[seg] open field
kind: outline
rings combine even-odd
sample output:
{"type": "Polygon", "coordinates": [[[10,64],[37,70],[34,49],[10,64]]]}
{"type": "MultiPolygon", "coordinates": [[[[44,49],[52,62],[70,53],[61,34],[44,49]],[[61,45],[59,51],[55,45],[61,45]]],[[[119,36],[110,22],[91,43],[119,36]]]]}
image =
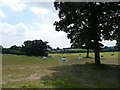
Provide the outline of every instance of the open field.
{"type": "Polygon", "coordinates": [[[3,55],[2,58],[2,75],[3,85],[2,83],[3,88],[114,88],[118,87],[118,54],[116,51],[113,56],[111,56],[112,52],[106,53],[108,52],[104,52],[100,54],[104,56],[101,58],[102,65],[98,67],[90,63],[94,63],[93,53],[90,53],[91,58],[84,58],[86,54],[87,53],[81,53],[82,58],[83,57],[81,60],[77,60],[77,59],[79,56],[79,54],[54,54],[50,54],[48,58],[46,59],[41,58],[43,57],[30,57],[26,56],[8,55],[3,55]],[[67,61],[61,61],[61,59],[63,56],[67,58],[67,61]]]}

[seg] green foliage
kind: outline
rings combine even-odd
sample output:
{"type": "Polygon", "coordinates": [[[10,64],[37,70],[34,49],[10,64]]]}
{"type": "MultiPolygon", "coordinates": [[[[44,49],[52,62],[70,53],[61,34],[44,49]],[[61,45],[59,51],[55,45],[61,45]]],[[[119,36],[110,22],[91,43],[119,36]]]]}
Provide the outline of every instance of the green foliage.
{"type": "Polygon", "coordinates": [[[100,46],[99,42],[103,40],[117,40],[120,32],[118,29],[120,25],[119,24],[119,19],[118,21],[119,16],[119,12],[118,7],[119,7],[118,2],[82,2],[54,2],[55,9],[58,10],[59,14],[58,14],[60,19],[59,21],[55,21],[54,26],[55,24],[56,31],[62,31],[66,32],[68,37],[73,45],[74,46],[79,46],[81,47],[83,45],[87,46],[89,48],[91,42],[93,42],[95,55],[95,62],[96,64],[100,64],[100,56],[99,54],[100,50],[100,46]]]}
{"type": "Polygon", "coordinates": [[[35,40],[31,41],[24,41],[24,45],[22,46],[23,50],[24,51],[26,55],[31,56],[47,56],[47,42],[43,42],[42,40],[35,40]]]}
{"type": "Polygon", "coordinates": [[[13,54],[20,55],[24,55],[24,51],[23,53],[22,48],[23,47],[14,45],[9,48],[2,48],[2,53],[5,54],[13,54]]]}
{"type": "Polygon", "coordinates": [[[53,48],[49,46],[51,45],[47,45],[48,42],[44,42],[41,40],[35,40],[31,41],[27,40],[29,41],[24,41],[24,45],[20,46],[18,46],[14,45],[9,48],[3,48],[2,45],[0,49],[3,49],[1,50],[3,54],[12,54],[21,55],[36,56],[48,56],[48,52],[51,52],[47,50],[51,50],[53,48]]]}
{"type": "MultiPolygon", "coordinates": [[[[55,9],[59,11],[59,15],[60,21],[55,21],[54,25],[56,26],[56,30],[59,31],[63,31],[67,33],[68,33],[68,38],[70,38],[72,43],[75,40],[81,40],[85,42],[96,39],[98,39],[100,42],[102,38],[106,40],[110,40],[114,39],[117,40],[114,38],[112,36],[115,31],[116,33],[117,34],[118,34],[118,28],[119,23],[118,19],[119,17],[118,3],[116,2],[104,2],[106,3],[101,2],[97,3],[99,2],[71,2],[54,2],[55,9]],[[100,35],[101,34],[103,35],[100,35]]],[[[117,36],[116,34],[116,39],[118,37],[118,35],[117,36]]]]}
{"type": "Polygon", "coordinates": [[[115,48],[119,50],[117,51],[120,51],[120,40],[117,40],[117,42],[115,48]]]}

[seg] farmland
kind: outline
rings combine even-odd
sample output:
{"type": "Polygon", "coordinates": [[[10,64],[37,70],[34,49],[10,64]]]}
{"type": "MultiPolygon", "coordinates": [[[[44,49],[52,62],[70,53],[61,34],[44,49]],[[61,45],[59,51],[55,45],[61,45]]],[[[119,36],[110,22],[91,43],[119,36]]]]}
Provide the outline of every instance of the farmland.
{"type": "Polygon", "coordinates": [[[82,59],[80,60],[76,59],[80,56],[79,52],[78,54],[49,54],[49,57],[45,59],[41,57],[37,57],[31,56],[32,57],[21,55],[10,55],[6,54],[2,55],[2,87],[5,88],[114,88],[118,87],[118,52],[103,52],[100,54],[104,57],[101,57],[101,59],[102,65],[98,66],[94,65],[94,57],[93,53],[90,53],[90,57],[92,58],[85,58],[86,53],[81,53],[81,55],[82,59]],[[66,61],[61,61],[62,56],[63,57],[66,57],[66,61]]]}

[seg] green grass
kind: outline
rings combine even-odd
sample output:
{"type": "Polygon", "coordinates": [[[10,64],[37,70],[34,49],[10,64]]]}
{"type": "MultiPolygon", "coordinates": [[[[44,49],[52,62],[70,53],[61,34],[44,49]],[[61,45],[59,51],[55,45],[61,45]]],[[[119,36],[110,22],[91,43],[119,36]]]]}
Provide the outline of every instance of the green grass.
{"type": "Polygon", "coordinates": [[[118,54],[116,51],[113,56],[111,56],[112,52],[108,53],[104,52],[100,54],[104,56],[101,59],[102,65],[98,66],[94,65],[94,57],[93,53],[90,53],[91,58],[84,58],[86,55],[86,53],[81,53],[83,59],[79,61],[78,62],[77,57],[79,57],[79,54],[50,54],[49,56],[45,61],[43,58],[39,57],[20,56],[14,55],[3,55],[2,58],[2,73],[3,85],[2,83],[3,88],[114,88],[118,87],[118,54]],[[68,61],[64,62],[61,62],[60,60],[63,56],[67,58],[68,61]]]}

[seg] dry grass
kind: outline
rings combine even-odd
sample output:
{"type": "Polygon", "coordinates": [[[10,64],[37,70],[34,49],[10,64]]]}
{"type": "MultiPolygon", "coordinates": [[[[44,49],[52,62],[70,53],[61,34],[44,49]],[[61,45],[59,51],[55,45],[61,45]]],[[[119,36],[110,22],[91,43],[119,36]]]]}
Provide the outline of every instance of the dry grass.
{"type": "MultiPolygon", "coordinates": [[[[44,87],[51,88],[61,87],[68,88],[97,88],[95,87],[101,88],[105,88],[103,87],[109,88],[113,88],[118,87],[118,53],[114,53],[114,54],[115,55],[111,56],[112,53],[102,53],[100,54],[104,56],[101,59],[102,65],[98,67],[90,63],[94,63],[93,54],[93,53],[90,54],[91,58],[88,59],[86,58],[81,59],[83,60],[78,61],[77,58],[80,55],[78,54],[71,54],[57,55],[53,54],[49,55],[50,57],[45,60],[43,58],[39,57],[18,56],[16,55],[3,55],[3,63],[2,61],[3,67],[3,88],[46,88],[44,87]],[[68,61],[64,62],[61,62],[60,60],[63,56],[67,58],[68,61]],[[103,65],[106,64],[108,65],[103,65]]],[[[85,57],[85,53],[80,54],[84,57],[85,57]]]]}

